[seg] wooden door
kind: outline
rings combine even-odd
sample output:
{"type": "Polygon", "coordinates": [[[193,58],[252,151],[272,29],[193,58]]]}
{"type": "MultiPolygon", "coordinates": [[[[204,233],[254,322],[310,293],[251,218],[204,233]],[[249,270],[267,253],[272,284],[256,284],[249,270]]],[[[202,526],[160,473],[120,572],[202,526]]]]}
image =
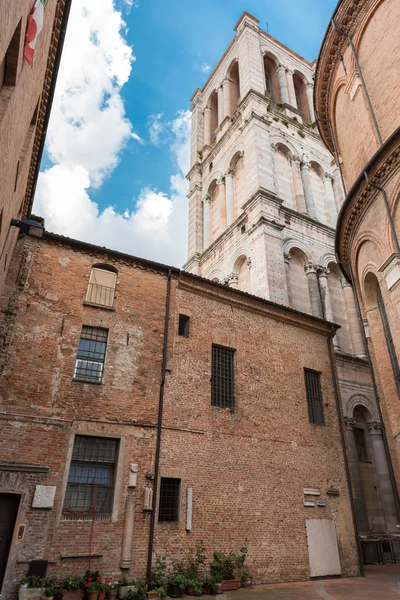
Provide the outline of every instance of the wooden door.
{"type": "Polygon", "coordinates": [[[10,549],[12,543],[16,520],[18,512],[20,500],[20,494],[4,493],[0,493],[0,592],[2,587],[5,575],[10,549]]]}

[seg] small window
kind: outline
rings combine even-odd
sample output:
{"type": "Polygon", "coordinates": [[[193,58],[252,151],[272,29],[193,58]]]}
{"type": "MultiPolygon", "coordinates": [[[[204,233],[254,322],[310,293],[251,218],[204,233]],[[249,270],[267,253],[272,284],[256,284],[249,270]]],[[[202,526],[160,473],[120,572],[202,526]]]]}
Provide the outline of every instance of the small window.
{"type": "Polygon", "coordinates": [[[118,447],[118,440],[99,437],[77,435],[75,438],[67,485],[63,509],[64,514],[76,514],[80,516],[84,514],[91,516],[95,514],[103,515],[111,513],[115,479],[115,475],[118,447]]]}
{"type": "Polygon", "coordinates": [[[0,61],[0,90],[4,85],[15,86],[17,77],[18,63],[21,32],[22,22],[20,21],[15,31],[5,54],[0,61]]]}
{"type": "Polygon", "coordinates": [[[185,337],[189,337],[189,331],[190,317],[186,315],[182,314],[179,314],[179,323],[178,332],[179,336],[185,337]]]}
{"type": "Polygon", "coordinates": [[[212,345],[212,366],[211,389],[211,405],[223,408],[227,408],[234,409],[235,405],[235,379],[234,374],[235,350],[233,349],[216,345],[212,345]]]}
{"type": "Polygon", "coordinates": [[[244,234],[246,230],[246,226],[244,225],[242,225],[241,230],[241,234],[244,234]]]}
{"type": "Polygon", "coordinates": [[[159,507],[158,520],[160,522],[177,522],[179,519],[179,505],[180,497],[181,479],[173,478],[166,478],[161,478],[159,507]]]}
{"type": "Polygon", "coordinates": [[[368,456],[366,444],[365,439],[365,432],[363,428],[353,427],[354,436],[358,454],[359,462],[368,462],[368,456]]]}
{"type": "Polygon", "coordinates": [[[213,162],[210,162],[209,165],[209,171],[211,171],[213,167],[213,162]]]}
{"type": "Polygon", "coordinates": [[[86,297],[86,302],[100,306],[112,308],[114,304],[115,289],[117,280],[117,273],[113,270],[104,266],[100,266],[96,267],[92,267],[86,297]]]}
{"type": "Polygon", "coordinates": [[[323,406],[323,399],[321,385],[321,373],[308,369],[304,369],[305,380],[307,400],[308,405],[309,421],[310,423],[318,425],[325,425],[325,422],[323,406]]]}
{"type": "Polygon", "coordinates": [[[102,378],[105,358],[108,335],[108,329],[83,326],[80,338],[74,373],[74,378],[91,382],[101,382],[102,378]]]}

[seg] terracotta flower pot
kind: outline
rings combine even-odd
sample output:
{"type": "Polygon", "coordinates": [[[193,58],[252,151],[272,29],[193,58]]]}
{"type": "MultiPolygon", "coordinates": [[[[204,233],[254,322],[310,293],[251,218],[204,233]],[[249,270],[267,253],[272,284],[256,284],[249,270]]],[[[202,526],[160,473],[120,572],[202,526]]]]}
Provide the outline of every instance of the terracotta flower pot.
{"type": "Polygon", "coordinates": [[[62,592],[63,600],[82,600],[82,591],[79,587],[78,589],[70,590],[64,590],[63,588],[62,592]]]}
{"type": "Polygon", "coordinates": [[[216,582],[216,584],[215,584],[217,589],[216,590],[216,594],[222,594],[224,590],[223,589],[223,583],[221,582],[216,582]]]}
{"type": "Polygon", "coordinates": [[[235,579],[231,580],[224,580],[223,583],[223,591],[235,590],[239,588],[240,584],[240,581],[235,579]]]}
{"type": "Polygon", "coordinates": [[[105,600],[106,594],[106,590],[102,590],[98,592],[98,600],[105,600]]]}
{"type": "Polygon", "coordinates": [[[98,600],[99,591],[92,591],[94,592],[89,592],[87,598],[88,596],[88,600],[98,600]]]}
{"type": "Polygon", "coordinates": [[[148,592],[147,593],[147,599],[150,600],[156,600],[160,598],[158,594],[159,593],[157,593],[150,591],[148,592]]]}
{"type": "Polygon", "coordinates": [[[242,588],[251,588],[252,586],[252,579],[244,579],[246,580],[242,580],[242,588]]]}

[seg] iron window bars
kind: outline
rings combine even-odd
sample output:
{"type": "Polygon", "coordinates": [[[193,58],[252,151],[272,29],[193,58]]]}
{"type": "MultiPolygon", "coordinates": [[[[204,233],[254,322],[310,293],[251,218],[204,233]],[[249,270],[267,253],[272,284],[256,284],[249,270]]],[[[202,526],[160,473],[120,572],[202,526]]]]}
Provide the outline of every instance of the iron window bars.
{"type": "Polygon", "coordinates": [[[111,513],[118,445],[118,440],[112,439],[77,435],[75,439],[63,508],[63,514],[73,515],[74,513],[92,515],[98,514],[102,515],[111,513]]]}
{"type": "Polygon", "coordinates": [[[102,378],[105,358],[108,335],[108,330],[103,328],[84,326],[82,328],[74,371],[74,378],[91,382],[101,382],[102,378]]]}
{"type": "Polygon", "coordinates": [[[323,398],[321,386],[321,373],[308,369],[304,369],[307,401],[308,406],[309,422],[318,425],[325,425],[325,421],[323,405],[323,398]]]}
{"type": "Polygon", "coordinates": [[[234,409],[235,405],[235,350],[231,348],[216,345],[212,344],[212,366],[211,389],[211,405],[224,408],[234,409]]]}
{"type": "Polygon", "coordinates": [[[385,336],[387,346],[395,379],[398,389],[400,389],[400,368],[396,352],[386,311],[381,291],[378,285],[377,295],[378,305],[385,336]]]}
{"type": "Polygon", "coordinates": [[[179,504],[180,494],[181,480],[176,478],[171,478],[161,477],[158,522],[176,522],[179,518],[179,504]]]}

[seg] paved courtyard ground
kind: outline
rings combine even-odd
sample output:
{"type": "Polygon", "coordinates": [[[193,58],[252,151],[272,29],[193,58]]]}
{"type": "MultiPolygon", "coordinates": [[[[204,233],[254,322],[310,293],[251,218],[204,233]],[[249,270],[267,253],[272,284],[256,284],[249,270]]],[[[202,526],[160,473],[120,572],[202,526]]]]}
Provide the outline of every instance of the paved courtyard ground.
{"type": "Polygon", "coordinates": [[[338,579],[331,579],[288,584],[276,584],[256,586],[248,591],[243,589],[233,592],[225,592],[226,600],[322,600],[378,600],[392,600],[400,598],[400,565],[372,566],[365,567],[365,578],[338,579]]]}

